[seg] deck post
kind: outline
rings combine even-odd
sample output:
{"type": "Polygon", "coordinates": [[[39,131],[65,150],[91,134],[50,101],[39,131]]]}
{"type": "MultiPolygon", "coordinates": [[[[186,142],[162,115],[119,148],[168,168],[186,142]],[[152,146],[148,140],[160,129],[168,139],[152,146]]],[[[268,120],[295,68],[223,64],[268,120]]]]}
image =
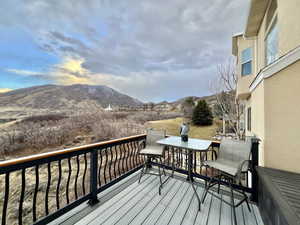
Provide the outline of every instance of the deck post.
{"type": "Polygon", "coordinates": [[[252,138],[252,147],[251,151],[252,157],[252,172],[251,187],[253,191],[251,197],[251,201],[258,202],[258,175],[256,169],[258,165],[259,159],[259,145],[260,139],[256,138],[252,138]]]}
{"type": "Polygon", "coordinates": [[[97,180],[98,162],[98,154],[97,149],[93,149],[93,150],[91,153],[90,164],[91,162],[90,169],[90,191],[91,197],[89,201],[87,202],[91,205],[94,205],[98,203],[99,201],[97,197],[97,180]]]}

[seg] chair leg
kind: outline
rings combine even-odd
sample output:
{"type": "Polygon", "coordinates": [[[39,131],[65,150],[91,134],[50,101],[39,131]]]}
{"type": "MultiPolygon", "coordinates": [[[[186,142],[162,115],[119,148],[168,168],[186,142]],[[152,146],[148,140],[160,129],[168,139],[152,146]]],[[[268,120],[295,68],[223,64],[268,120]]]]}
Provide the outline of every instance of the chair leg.
{"type": "Polygon", "coordinates": [[[218,178],[218,194],[220,194],[220,182],[222,178],[221,176],[219,177],[218,178]]]}
{"type": "Polygon", "coordinates": [[[146,164],[145,162],[140,173],[140,175],[138,183],[140,183],[142,177],[144,173],[144,169],[146,169],[146,164]]]}
{"type": "Polygon", "coordinates": [[[211,177],[209,182],[206,186],[204,191],[202,195],[202,203],[204,203],[206,197],[209,189],[210,189],[210,186],[213,180],[213,178],[211,177]]]}
{"type": "Polygon", "coordinates": [[[230,185],[231,197],[231,205],[233,213],[234,225],[237,225],[237,221],[235,208],[234,197],[233,188],[230,182],[229,187],[230,185]]]}
{"type": "Polygon", "coordinates": [[[243,194],[245,198],[245,199],[249,212],[251,212],[251,210],[249,202],[248,197],[243,190],[243,194]]]}

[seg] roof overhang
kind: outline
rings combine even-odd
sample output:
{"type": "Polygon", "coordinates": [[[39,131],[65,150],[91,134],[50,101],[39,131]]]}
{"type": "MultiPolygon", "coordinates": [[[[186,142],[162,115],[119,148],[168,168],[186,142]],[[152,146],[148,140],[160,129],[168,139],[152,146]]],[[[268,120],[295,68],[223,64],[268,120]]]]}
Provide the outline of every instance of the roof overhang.
{"type": "Polygon", "coordinates": [[[239,55],[238,54],[238,37],[244,36],[243,35],[243,33],[239,33],[234,35],[233,34],[232,41],[232,54],[235,56],[239,55]]]}
{"type": "Polygon", "coordinates": [[[247,23],[245,33],[245,37],[252,37],[257,35],[262,22],[266,11],[268,6],[269,0],[251,0],[250,7],[248,15],[247,23]]]}

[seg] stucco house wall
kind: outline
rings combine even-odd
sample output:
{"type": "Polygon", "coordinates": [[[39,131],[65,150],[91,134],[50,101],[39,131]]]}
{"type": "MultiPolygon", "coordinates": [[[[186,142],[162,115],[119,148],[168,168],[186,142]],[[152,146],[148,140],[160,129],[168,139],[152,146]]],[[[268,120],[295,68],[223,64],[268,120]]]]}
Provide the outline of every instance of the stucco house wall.
{"type": "MultiPolygon", "coordinates": [[[[300,97],[300,60],[276,74],[264,80],[265,92],[265,131],[265,158],[264,156],[265,166],[300,173],[300,97]]],[[[259,103],[255,103],[256,106],[259,103]]],[[[256,120],[255,123],[259,123],[256,120]]]]}

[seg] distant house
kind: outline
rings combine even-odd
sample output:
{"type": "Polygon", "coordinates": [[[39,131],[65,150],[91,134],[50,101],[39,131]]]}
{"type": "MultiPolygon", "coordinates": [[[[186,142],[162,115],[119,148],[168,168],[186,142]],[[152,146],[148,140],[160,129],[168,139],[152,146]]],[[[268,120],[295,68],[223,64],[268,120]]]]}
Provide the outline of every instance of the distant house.
{"type": "Polygon", "coordinates": [[[103,110],[108,111],[113,111],[113,110],[110,104],[109,103],[108,107],[107,107],[103,110]]]}
{"type": "Polygon", "coordinates": [[[238,75],[237,94],[237,98],[243,102],[244,121],[243,122],[247,136],[255,135],[261,139],[260,150],[260,165],[300,173],[299,159],[300,161],[300,140],[299,136],[300,120],[300,106],[299,102],[300,90],[300,28],[299,24],[300,18],[300,7],[299,0],[292,0],[288,1],[280,0],[252,0],[249,13],[245,32],[232,37],[232,53],[237,59],[237,71],[238,75]]]}

